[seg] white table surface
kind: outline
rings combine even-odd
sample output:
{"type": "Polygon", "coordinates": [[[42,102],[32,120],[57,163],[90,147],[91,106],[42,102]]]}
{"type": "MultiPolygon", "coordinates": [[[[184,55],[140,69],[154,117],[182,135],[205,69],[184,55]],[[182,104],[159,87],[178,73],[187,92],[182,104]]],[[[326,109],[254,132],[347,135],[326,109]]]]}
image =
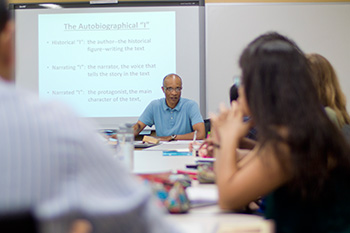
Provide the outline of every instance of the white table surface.
{"type": "MultiPolygon", "coordinates": [[[[170,221],[174,222],[179,229],[186,233],[215,233],[221,224],[244,223],[253,223],[262,220],[262,217],[254,215],[239,214],[233,213],[228,213],[223,211],[216,205],[209,206],[192,208],[187,214],[170,214],[165,217],[170,221]]],[[[153,151],[150,147],[148,150],[134,150],[134,173],[151,173],[171,171],[179,169],[182,170],[186,169],[186,164],[195,164],[195,158],[192,156],[163,156],[163,152],[153,147],[153,151]]],[[[198,184],[198,181],[193,183],[203,190],[203,192],[210,191],[216,191],[216,186],[213,184],[198,184]]],[[[176,148],[178,148],[180,144],[176,144],[176,148]]]]}
{"type": "Polygon", "coordinates": [[[159,172],[170,171],[180,169],[186,169],[186,164],[195,164],[195,158],[192,156],[182,156],[184,155],[176,156],[163,156],[163,151],[156,151],[134,150],[134,173],[148,173],[159,172]]]}

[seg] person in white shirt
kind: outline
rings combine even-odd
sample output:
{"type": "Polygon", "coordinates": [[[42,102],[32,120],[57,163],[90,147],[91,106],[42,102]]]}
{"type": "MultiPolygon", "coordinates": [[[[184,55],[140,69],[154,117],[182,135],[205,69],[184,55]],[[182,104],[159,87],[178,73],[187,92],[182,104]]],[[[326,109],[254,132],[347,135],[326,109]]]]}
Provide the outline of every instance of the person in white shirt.
{"type": "Polygon", "coordinates": [[[175,232],[174,228],[164,218],[162,210],[154,204],[154,200],[150,189],[140,183],[123,166],[113,159],[112,151],[103,144],[93,126],[77,117],[72,111],[62,104],[53,102],[40,102],[35,95],[15,88],[12,81],[14,62],[14,24],[10,19],[5,0],[0,0],[0,127],[1,136],[0,145],[1,150],[0,157],[0,215],[30,211],[37,221],[41,232],[69,232],[73,222],[77,219],[85,219],[91,226],[92,232],[175,232]]]}

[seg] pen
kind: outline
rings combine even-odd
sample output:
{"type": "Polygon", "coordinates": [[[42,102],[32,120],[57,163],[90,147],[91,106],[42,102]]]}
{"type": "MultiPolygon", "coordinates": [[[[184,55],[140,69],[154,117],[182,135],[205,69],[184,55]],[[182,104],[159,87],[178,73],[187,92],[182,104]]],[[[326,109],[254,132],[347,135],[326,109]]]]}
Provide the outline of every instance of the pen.
{"type": "Polygon", "coordinates": [[[197,172],[190,172],[182,170],[177,170],[176,172],[177,174],[181,174],[188,175],[191,179],[196,180],[197,180],[197,172]]]}
{"type": "Polygon", "coordinates": [[[195,143],[197,134],[197,130],[195,130],[194,133],[193,139],[193,143],[195,143]]]}
{"type": "Polygon", "coordinates": [[[194,165],[186,165],[186,168],[191,169],[197,169],[198,165],[196,164],[194,165]]]}
{"type": "Polygon", "coordinates": [[[197,175],[197,172],[194,172],[182,170],[176,170],[176,173],[179,174],[195,175],[197,175]]]}
{"type": "Polygon", "coordinates": [[[200,146],[200,145],[196,143],[197,131],[196,129],[194,132],[192,144],[192,155],[194,156],[198,156],[197,152],[200,146]]]}

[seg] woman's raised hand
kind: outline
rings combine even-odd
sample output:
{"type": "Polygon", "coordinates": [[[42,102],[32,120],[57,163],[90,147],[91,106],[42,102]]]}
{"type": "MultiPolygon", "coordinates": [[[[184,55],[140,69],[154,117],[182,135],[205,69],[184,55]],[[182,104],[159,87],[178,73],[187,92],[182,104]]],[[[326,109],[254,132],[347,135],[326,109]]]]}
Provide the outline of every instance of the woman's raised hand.
{"type": "Polygon", "coordinates": [[[240,106],[236,101],[232,101],[231,108],[225,107],[222,103],[220,106],[220,111],[218,115],[212,115],[210,118],[213,129],[213,133],[214,141],[219,144],[224,140],[229,142],[235,140],[239,140],[247,134],[252,125],[251,121],[243,122],[243,112],[240,106]]]}

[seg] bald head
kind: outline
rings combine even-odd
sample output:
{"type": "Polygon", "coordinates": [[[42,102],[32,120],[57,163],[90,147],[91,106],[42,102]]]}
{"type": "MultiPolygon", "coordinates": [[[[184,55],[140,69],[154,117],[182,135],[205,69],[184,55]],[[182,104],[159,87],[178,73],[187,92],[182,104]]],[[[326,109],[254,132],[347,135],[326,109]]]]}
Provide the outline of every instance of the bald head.
{"type": "Polygon", "coordinates": [[[166,84],[170,81],[176,81],[177,83],[180,82],[182,87],[182,79],[176,74],[169,74],[165,76],[163,80],[163,86],[167,86],[166,84]]]}
{"type": "Polygon", "coordinates": [[[163,85],[162,89],[165,95],[166,100],[166,104],[171,108],[175,108],[179,101],[181,96],[182,85],[182,81],[180,77],[178,75],[174,74],[168,74],[163,80],[163,85]]]}

